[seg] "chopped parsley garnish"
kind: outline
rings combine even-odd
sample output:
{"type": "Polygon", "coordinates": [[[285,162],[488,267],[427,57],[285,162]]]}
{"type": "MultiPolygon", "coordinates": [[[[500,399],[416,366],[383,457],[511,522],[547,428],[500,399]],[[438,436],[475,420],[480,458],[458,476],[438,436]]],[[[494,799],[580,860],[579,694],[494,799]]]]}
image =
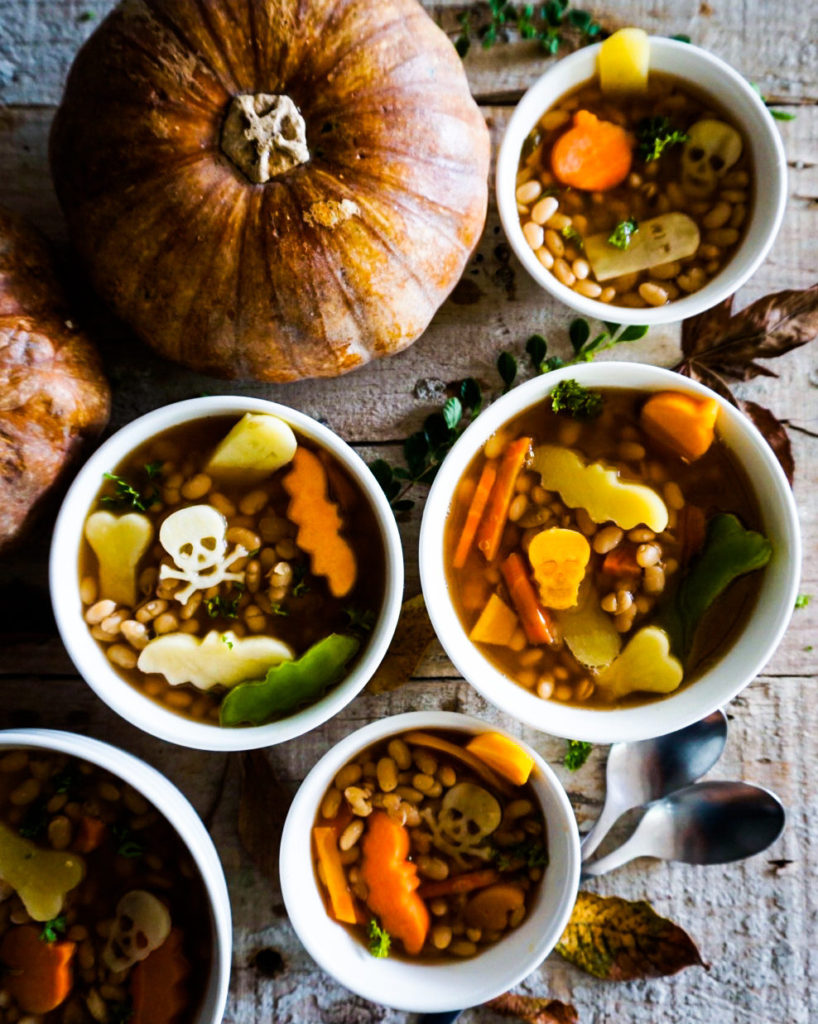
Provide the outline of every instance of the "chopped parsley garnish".
{"type": "Polygon", "coordinates": [[[293,567],[293,578],[294,584],[291,592],[294,597],[300,597],[310,592],[310,588],[306,583],[304,579],[307,573],[307,567],[305,563],[296,563],[293,567]]]}
{"type": "Polygon", "coordinates": [[[237,593],[230,598],[226,598],[219,595],[206,599],[204,603],[207,614],[212,618],[216,618],[220,617],[234,619],[238,617],[238,605],[242,592],[243,588],[240,584],[236,584],[237,593]]]}
{"type": "Polygon", "coordinates": [[[502,871],[521,864],[529,868],[544,867],[548,865],[548,855],[543,841],[536,837],[530,837],[517,845],[499,850],[496,857],[497,868],[502,871]]]}
{"type": "Polygon", "coordinates": [[[563,762],[565,768],[572,772],[576,771],[585,764],[592,749],[592,743],[585,741],[567,740],[567,748],[563,762]]]}
{"type": "Polygon", "coordinates": [[[561,229],[561,235],[567,240],[575,242],[580,250],[584,250],[584,245],[582,236],[573,224],[570,224],[561,229]]]}
{"type": "Polygon", "coordinates": [[[279,602],[271,602],[272,614],[277,616],[286,617],[290,614],[289,610],[279,602]]]}
{"type": "Polygon", "coordinates": [[[385,958],[389,956],[391,945],[391,937],[388,932],[379,925],[377,921],[373,918],[369,924],[369,950],[372,955],[377,958],[385,958]]]}
{"type": "Polygon", "coordinates": [[[375,623],[376,616],[372,609],[361,609],[354,606],[347,606],[343,610],[348,620],[348,625],[352,628],[357,628],[367,632],[371,631],[375,623]]]}
{"type": "MultiPolygon", "coordinates": [[[[145,512],[160,496],[156,486],[151,486],[141,492],[135,487],[123,478],[113,473],[105,472],[103,478],[114,483],[114,493],[103,495],[100,500],[101,504],[120,508],[129,507],[137,511],[145,512]]],[[[143,468],[149,483],[161,477],[162,462],[146,463],[143,468]]]]}
{"type": "Polygon", "coordinates": [[[810,602],[810,595],[805,594],[801,594],[796,597],[795,604],[795,608],[798,609],[806,608],[810,602]]]}
{"type": "Polygon", "coordinates": [[[54,777],[55,794],[69,794],[78,788],[80,783],[81,777],[79,772],[73,764],[70,764],[54,777]]]}
{"type": "Polygon", "coordinates": [[[52,943],[56,941],[59,934],[64,934],[67,929],[67,923],[65,915],[61,915],[45,922],[39,937],[40,940],[47,943],[52,943]]]}
{"type": "Polygon", "coordinates": [[[118,844],[116,851],[117,855],[129,859],[136,859],[142,857],[146,851],[145,845],[134,838],[132,830],[126,826],[120,825],[112,825],[111,831],[118,844]]]}
{"type": "Polygon", "coordinates": [[[221,637],[222,642],[231,650],[233,649],[233,641],[229,640],[226,634],[223,634],[221,637]]]}
{"type": "Polygon", "coordinates": [[[623,251],[628,249],[634,235],[638,230],[638,224],[635,219],[629,218],[618,223],[616,227],[608,237],[607,243],[623,251]]]}
{"type": "Polygon", "coordinates": [[[574,379],[566,379],[558,383],[551,392],[552,408],[555,413],[566,412],[575,419],[584,420],[596,418],[602,412],[603,398],[601,394],[590,390],[582,386],[574,379]]]}
{"type": "Polygon", "coordinates": [[[636,126],[637,146],[637,153],[645,163],[660,159],[665,150],[673,146],[687,142],[689,137],[685,132],[674,128],[666,115],[643,118],[636,126]]]}

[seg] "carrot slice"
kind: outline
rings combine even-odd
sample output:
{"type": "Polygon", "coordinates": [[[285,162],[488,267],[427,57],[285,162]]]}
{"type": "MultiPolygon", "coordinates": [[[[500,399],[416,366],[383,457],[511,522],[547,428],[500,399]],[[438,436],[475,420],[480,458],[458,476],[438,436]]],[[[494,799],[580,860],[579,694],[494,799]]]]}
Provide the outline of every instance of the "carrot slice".
{"type": "Polygon", "coordinates": [[[380,918],[382,925],[392,936],[400,939],[407,953],[414,955],[420,952],[428,934],[430,919],[426,905],[416,891],[419,885],[416,865],[407,859],[410,847],[409,833],[405,827],[394,821],[384,811],[374,811],[368,819],[366,831],[362,840],[361,878],[368,888],[367,906],[380,918]]]}
{"type": "Polygon", "coordinates": [[[497,469],[494,463],[489,462],[484,466],[469,507],[463,529],[456,548],[453,560],[453,568],[463,568],[472,546],[475,536],[497,476],[497,469]]]}
{"type": "Polygon", "coordinates": [[[107,826],[101,819],[85,815],[80,821],[73,847],[76,852],[84,854],[91,853],[102,845],[107,835],[107,826]]]}
{"type": "Polygon", "coordinates": [[[499,880],[500,876],[497,870],[490,868],[453,876],[441,881],[432,881],[423,883],[418,891],[422,898],[428,900],[449,895],[462,894],[490,886],[499,880]]]}
{"type": "Polygon", "coordinates": [[[485,511],[477,532],[478,547],[488,561],[492,561],[496,556],[500,546],[503,530],[507,522],[509,509],[514,493],[514,486],[532,444],[531,437],[521,437],[510,443],[505,450],[485,511]]]}
{"type": "Polygon", "coordinates": [[[719,409],[718,402],[713,398],[700,399],[680,392],[668,391],[652,395],[643,406],[640,415],[640,423],[645,432],[656,441],[687,461],[694,461],[706,453],[715,438],[715,425],[719,409]]]}
{"type": "Polygon", "coordinates": [[[332,827],[315,827],[312,832],[319,863],[322,867],[334,917],[339,921],[352,924],[357,923],[357,918],[354,900],[350,892],[338,849],[336,830],[332,827]]]}
{"type": "Polygon", "coordinates": [[[407,743],[426,747],[437,750],[463,762],[469,767],[494,789],[507,796],[512,794],[510,787],[486,764],[468,750],[433,734],[417,731],[413,731],[403,737],[407,743]]]}
{"type": "Polygon", "coordinates": [[[513,784],[519,786],[524,785],[528,780],[534,764],[533,758],[519,745],[501,733],[487,732],[475,736],[467,745],[467,749],[476,755],[513,784]]]}
{"type": "Polygon", "coordinates": [[[636,559],[636,545],[626,543],[619,545],[605,556],[602,565],[602,571],[614,576],[640,576],[642,570],[636,559]]]}
{"type": "Polygon", "coordinates": [[[501,571],[513,603],[517,611],[527,638],[531,644],[552,644],[554,640],[554,631],[546,609],[542,606],[527,574],[524,562],[519,553],[511,552],[501,565],[501,571]]]}
{"type": "Polygon", "coordinates": [[[8,972],[4,975],[3,986],[15,1001],[22,1012],[29,1014],[47,1014],[62,1004],[70,993],[73,986],[73,974],[71,965],[76,949],[76,943],[67,941],[50,943],[39,939],[39,928],[29,925],[14,927],[6,933],[0,946],[0,960],[8,972]]]}
{"type": "Polygon", "coordinates": [[[588,110],[578,110],[574,116],[572,126],[557,139],[551,150],[551,169],[560,183],[588,191],[605,191],[621,183],[628,175],[632,162],[632,144],[630,136],[621,126],[600,119],[588,110]]]}
{"type": "Polygon", "coordinates": [[[181,1015],[189,1006],[190,997],[186,982],[192,970],[183,950],[184,935],[181,929],[173,928],[165,942],[135,967],[131,977],[132,1014],[128,1024],[177,1024],[181,1015]]]}

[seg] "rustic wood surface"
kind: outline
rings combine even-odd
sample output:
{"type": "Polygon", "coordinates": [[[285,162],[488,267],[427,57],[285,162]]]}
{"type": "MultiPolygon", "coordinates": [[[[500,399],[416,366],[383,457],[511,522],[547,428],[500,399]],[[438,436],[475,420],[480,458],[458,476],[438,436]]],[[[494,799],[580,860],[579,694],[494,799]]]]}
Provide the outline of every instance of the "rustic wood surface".
{"type": "MultiPolygon", "coordinates": [[[[757,680],[728,708],[731,724],[727,751],[711,776],[750,780],[773,788],[787,804],[790,819],[784,835],[767,853],[739,866],[699,869],[642,860],[592,885],[596,891],[649,900],[692,933],[711,969],[690,969],[670,980],[625,984],[598,983],[553,955],[521,988],[575,1003],[583,1023],[804,1024],[818,1019],[818,805],[813,796],[818,770],[818,720],[814,709],[818,642],[818,348],[814,344],[776,362],[777,378],[761,378],[743,390],[788,422],[797,462],[796,493],[803,528],[805,557],[801,590],[814,596],[811,605],[798,611],[779,650],[757,680]]],[[[225,1024],[408,1021],[409,1016],[358,1000],[317,969],[299,944],[285,916],[278,887],[259,875],[239,843],[236,827],[242,759],[175,748],[143,735],[110,712],[77,677],[54,631],[48,603],[45,570],[50,524],[47,515],[21,552],[6,557],[0,571],[2,617],[0,728],[32,724],[77,730],[115,743],[149,760],[182,787],[208,822],[222,857],[231,892],[235,925],[234,972],[225,1024]]],[[[493,205],[484,236],[465,279],[420,341],[407,352],[344,379],[282,386],[219,382],[170,367],[139,346],[93,299],[79,276],[72,280],[78,303],[101,347],[115,391],[113,428],[168,401],[207,392],[259,394],[290,404],[324,420],[368,457],[398,457],[400,439],[419,425],[447,381],[471,374],[496,390],[495,356],[503,347],[519,354],[533,329],[564,346],[569,312],[545,296],[508,255],[493,205]]],[[[798,118],[780,125],[789,161],[791,196],[783,228],[767,262],[737,298],[739,306],[769,291],[812,284],[818,270],[818,102],[815,6],[808,0],[786,4],[783,0],[614,0],[593,12],[609,28],[635,23],[659,34],[686,33],[730,62],[798,118]]],[[[46,158],[48,128],[74,53],[112,4],[107,0],[0,0],[0,202],[28,216],[67,255],[64,227],[51,185],[46,158]]],[[[560,764],[565,744],[506,720],[463,682],[435,643],[410,683],[392,694],[362,697],[312,735],[271,750],[266,756],[283,788],[293,790],[314,762],[338,739],[375,717],[410,709],[438,707],[468,711],[516,730],[546,756],[565,782],[582,828],[600,808],[605,750],[596,747],[587,765],[572,777],[560,764]]],[[[496,142],[520,93],[551,62],[528,43],[510,42],[486,52],[474,47],[465,64],[496,142]]],[[[671,365],[678,356],[678,329],[666,328],[614,356],[671,365]]],[[[401,524],[407,567],[406,597],[419,591],[416,550],[420,506],[401,524]]],[[[426,6],[452,32],[460,6],[448,1],[426,6]]],[[[470,1024],[498,1019],[479,1007],[463,1017],[470,1024]]]]}

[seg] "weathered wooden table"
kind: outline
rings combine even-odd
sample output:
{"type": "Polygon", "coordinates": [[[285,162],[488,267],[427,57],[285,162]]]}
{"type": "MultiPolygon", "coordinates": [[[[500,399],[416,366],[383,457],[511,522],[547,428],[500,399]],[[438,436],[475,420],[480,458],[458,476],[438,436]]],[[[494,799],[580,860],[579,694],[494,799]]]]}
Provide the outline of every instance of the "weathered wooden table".
{"type": "MultiPolygon", "coordinates": [[[[796,491],[806,547],[802,592],[814,595],[810,606],[797,611],[783,643],[760,677],[728,708],[731,724],[727,751],[712,776],[750,780],[775,789],[790,809],[787,831],[770,851],[742,865],[704,869],[639,861],[593,885],[598,892],[652,900],[657,909],[682,924],[696,940],[711,970],[690,969],[672,979],[623,985],[597,982],[553,955],[524,985],[525,991],[572,1001],[584,1024],[631,1021],[639,1024],[804,1024],[818,1020],[818,805],[813,794],[818,772],[818,716],[815,711],[818,646],[818,346],[811,345],[775,363],[779,378],[760,378],[743,392],[770,407],[788,424],[797,462],[796,491]]],[[[241,758],[189,751],[144,736],[111,713],[77,677],[56,635],[48,603],[45,570],[50,524],[46,520],[21,553],[4,560],[0,582],[3,634],[0,638],[0,728],[31,724],[82,731],[122,746],[149,760],[182,787],[205,818],[219,847],[231,891],[235,926],[234,969],[227,1024],[404,1021],[408,1016],[360,1001],[318,970],[297,941],[287,921],[278,888],[257,871],[237,839],[241,758]]],[[[446,381],[472,375],[496,391],[495,359],[502,348],[518,354],[534,329],[565,348],[569,313],[537,289],[505,249],[493,204],[482,241],[466,277],[471,282],[444,305],[425,334],[408,352],[343,379],[282,386],[222,383],[167,366],[126,335],[76,282],[75,290],[101,348],[115,391],[113,429],[158,405],[204,392],[260,394],[292,405],[325,421],[368,458],[398,456],[400,439],[419,427],[446,381]]],[[[735,66],[797,119],[780,125],[789,161],[791,195],[783,228],[767,262],[738,296],[739,306],[769,291],[811,285],[818,269],[818,28],[811,0],[651,0],[619,0],[593,10],[608,28],[634,23],[659,34],[685,33],[735,66]]],[[[46,156],[49,125],[69,66],[79,45],[112,5],[109,0],[0,0],[0,186],[0,201],[27,216],[65,251],[64,227],[50,180],[46,156]]],[[[433,645],[411,682],[392,694],[362,697],[318,731],[265,754],[280,784],[293,788],[331,744],[372,718],[415,708],[439,707],[467,711],[516,729],[548,758],[568,788],[581,826],[600,809],[605,751],[600,747],[574,777],[562,768],[563,742],[516,725],[485,704],[456,673],[437,645],[433,645]]],[[[474,46],[465,64],[496,143],[521,92],[551,61],[529,43],[511,42],[486,51],[474,46]]],[[[678,358],[678,329],[656,331],[618,356],[670,365],[678,358]]],[[[401,524],[407,568],[406,597],[419,592],[416,547],[420,508],[401,524]]],[[[452,32],[460,5],[444,0],[426,6],[452,32]]],[[[475,1008],[463,1020],[489,1022],[494,1014],[475,1008]]]]}

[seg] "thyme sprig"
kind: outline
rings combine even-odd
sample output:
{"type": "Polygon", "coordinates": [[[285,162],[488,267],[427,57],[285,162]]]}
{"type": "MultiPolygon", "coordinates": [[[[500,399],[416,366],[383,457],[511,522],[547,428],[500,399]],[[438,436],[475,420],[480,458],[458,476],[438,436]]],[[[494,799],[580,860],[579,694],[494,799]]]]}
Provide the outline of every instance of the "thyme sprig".
{"type": "Polygon", "coordinates": [[[504,0],[488,0],[487,8],[474,6],[458,15],[459,33],[453,43],[462,59],[469,52],[474,36],[485,50],[500,42],[509,42],[513,28],[520,39],[538,42],[542,50],[555,55],[566,40],[564,33],[568,30],[578,36],[580,47],[604,38],[607,34],[588,11],[570,7],[570,0],[551,0],[538,4],[517,4],[504,0]]]}

